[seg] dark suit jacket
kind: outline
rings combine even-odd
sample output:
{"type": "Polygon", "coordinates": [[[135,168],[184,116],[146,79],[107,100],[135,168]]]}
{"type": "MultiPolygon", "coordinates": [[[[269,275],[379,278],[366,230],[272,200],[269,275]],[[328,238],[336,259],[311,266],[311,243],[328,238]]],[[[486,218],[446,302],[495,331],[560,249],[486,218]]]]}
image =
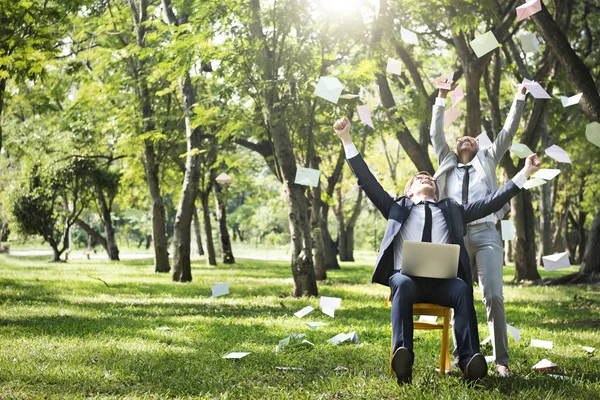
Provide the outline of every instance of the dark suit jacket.
{"type": "MultiPolygon", "coordinates": [[[[350,167],[357,179],[359,185],[364,191],[367,196],[388,221],[385,233],[378,254],[374,272],[372,277],[372,281],[389,287],[389,278],[394,274],[394,263],[393,240],[410,214],[414,203],[406,196],[394,199],[384,190],[368,168],[362,157],[358,155],[347,160],[350,167]]],[[[501,188],[481,200],[468,204],[463,205],[450,198],[445,198],[437,203],[445,218],[450,235],[452,243],[460,245],[458,277],[471,286],[473,284],[470,270],[469,257],[463,240],[466,224],[500,210],[509,200],[522,190],[511,180],[501,188]]]]}

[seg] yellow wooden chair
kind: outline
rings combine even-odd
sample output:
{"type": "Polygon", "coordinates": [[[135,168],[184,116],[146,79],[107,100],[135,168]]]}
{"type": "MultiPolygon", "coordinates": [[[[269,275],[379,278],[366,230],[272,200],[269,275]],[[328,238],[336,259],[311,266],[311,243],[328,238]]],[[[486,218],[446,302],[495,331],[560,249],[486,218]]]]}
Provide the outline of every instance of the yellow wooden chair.
{"type": "MultiPolygon", "coordinates": [[[[450,363],[449,340],[449,332],[451,324],[451,308],[427,303],[417,303],[413,305],[413,315],[422,315],[442,317],[442,322],[425,322],[415,321],[413,324],[414,330],[442,330],[442,339],[440,353],[439,374],[444,375],[447,370],[449,371],[451,367],[450,363]]],[[[392,369],[392,360],[393,342],[390,348],[390,372],[392,369]]],[[[391,307],[391,292],[385,304],[386,307],[391,307]]]]}

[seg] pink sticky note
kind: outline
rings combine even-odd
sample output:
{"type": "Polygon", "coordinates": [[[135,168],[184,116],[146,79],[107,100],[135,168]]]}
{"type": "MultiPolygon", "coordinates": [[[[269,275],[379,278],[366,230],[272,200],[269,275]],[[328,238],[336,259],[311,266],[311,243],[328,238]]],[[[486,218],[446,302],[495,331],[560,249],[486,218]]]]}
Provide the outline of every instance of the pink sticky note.
{"type": "Polygon", "coordinates": [[[444,127],[446,127],[455,121],[462,113],[462,111],[454,107],[451,107],[445,112],[444,117],[444,127]]]}
{"type": "Polygon", "coordinates": [[[541,11],[542,7],[540,0],[531,0],[516,8],[517,17],[519,21],[529,17],[534,14],[541,11]]]}
{"type": "Polygon", "coordinates": [[[358,112],[360,119],[364,124],[369,126],[374,129],[374,125],[371,116],[371,108],[369,104],[365,104],[367,105],[362,105],[357,107],[358,112]]]}
{"type": "Polygon", "coordinates": [[[462,87],[458,86],[450,95],[452,103],[452,106],[454,106],[461,100],[465,97],[465,95],[462,89],[462,87]]]}

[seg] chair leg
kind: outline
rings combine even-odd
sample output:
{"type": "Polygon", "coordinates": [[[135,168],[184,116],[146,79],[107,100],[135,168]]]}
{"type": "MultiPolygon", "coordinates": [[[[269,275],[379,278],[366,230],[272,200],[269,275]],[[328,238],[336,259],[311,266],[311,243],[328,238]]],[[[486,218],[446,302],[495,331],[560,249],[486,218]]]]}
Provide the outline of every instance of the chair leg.
{"type": "Polygon", "coordinates": [[[444,313],[443,322],[442,341],[440,357],[440,375],[445,375],[445,371],[450,369],[449,339],[450,312],[447,308],[444,313]]]}

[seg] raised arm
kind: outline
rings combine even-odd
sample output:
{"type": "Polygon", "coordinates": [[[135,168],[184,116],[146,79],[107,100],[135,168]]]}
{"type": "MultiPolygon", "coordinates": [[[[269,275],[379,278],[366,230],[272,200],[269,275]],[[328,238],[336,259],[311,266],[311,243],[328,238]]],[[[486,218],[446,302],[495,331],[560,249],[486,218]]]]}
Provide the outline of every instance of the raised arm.
{"type": "Polygon", "coordinates": [[[518,85],[517,92],[506,119],[504,126],[497,136],[492,146],[486,150],[487,154],[493,161],[497,166],[503,156],[510,147],[519,125],[519,122],[523,114],[525,104],[526,88],[522,85],[518,85]]]}
{"type": "Polygon", "coordinates": [[[522,189],[529,176],[540,169],[541,162],[536,154],[531,154],[527,159],[524,167],[519,173],[503,186],[483,199],[472,203],[462,205],[464,210],[463,219],[465,224],[476,220],[498,211],[513,197],[517,195],[522,189]]]}
{"type": "Polygon", "coordinates": [[[342,140],[346,154],[347,161],[357,180],[359,186],[371,201],[380,211],[385,218],[388,218],[390,208],[394,202],[392,197],[386,192],[373,175],[354,145],[350,133],[351,124],[346,117],[340,119],[333,125],[335,132],[342,140]]]}
{"type": "Polygon", "coordinates": [[[444,133],[444,115],[446,102],[446,98],[448,91],[440,88],[439,94],[432,109],[432,119],[430,127],[430,135],[438,165],[441,164],[450,151],[444,133]]]}

